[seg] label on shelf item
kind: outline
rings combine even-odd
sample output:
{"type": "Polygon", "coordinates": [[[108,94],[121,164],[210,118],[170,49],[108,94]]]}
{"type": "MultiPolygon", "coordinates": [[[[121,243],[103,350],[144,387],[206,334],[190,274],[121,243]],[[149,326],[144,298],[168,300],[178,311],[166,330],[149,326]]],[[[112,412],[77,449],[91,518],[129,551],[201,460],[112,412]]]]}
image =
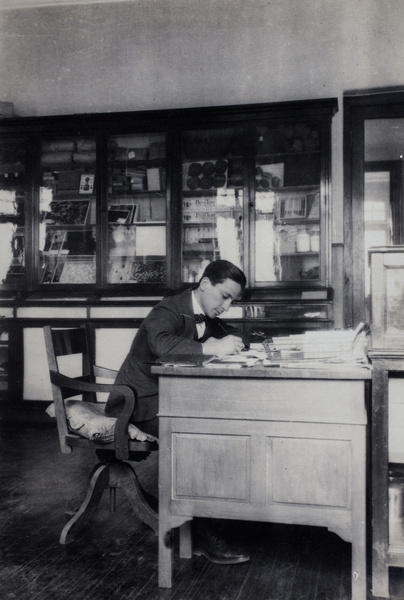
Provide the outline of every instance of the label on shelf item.
{"type": "Polygon", "coordinates": [[[184,212],[188,210],[189,211],[204,209],[212,209],[216,207],[216,197],[198,197],[196,198],[189,198],[183,199],[183,206],[184,212]]]}
{"type": "Polygon", "coordinates": [[[211,211],[206,211],[200,210],[202,211],[189,212],[183,213],[183,222],[210,222],[215,221],[216,213],[211,211]]]}

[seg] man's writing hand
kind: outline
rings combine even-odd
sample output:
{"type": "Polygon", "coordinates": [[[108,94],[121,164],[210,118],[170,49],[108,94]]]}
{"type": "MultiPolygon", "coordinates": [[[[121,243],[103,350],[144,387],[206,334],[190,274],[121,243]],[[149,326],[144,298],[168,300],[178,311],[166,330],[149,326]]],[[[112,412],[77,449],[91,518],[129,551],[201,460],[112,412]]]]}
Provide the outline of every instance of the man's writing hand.
{"type": "Polygon", "coordinates": [[[213,354],[218,356],[222,356],[234,354],[238,354],[242,350],[244,346],[242,339],[233,335],[229,335],[225,337],[220,339],[210,337],[207,341],[203,343],[203,354],[213,354]]]}

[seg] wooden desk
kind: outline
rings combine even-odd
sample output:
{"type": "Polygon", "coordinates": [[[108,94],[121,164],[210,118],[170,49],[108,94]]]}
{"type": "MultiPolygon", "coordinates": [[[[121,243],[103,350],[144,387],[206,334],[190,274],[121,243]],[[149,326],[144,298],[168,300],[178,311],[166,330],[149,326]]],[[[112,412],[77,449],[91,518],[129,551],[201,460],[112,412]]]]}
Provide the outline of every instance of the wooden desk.
{"type": "Polygon", "coordinates": [[[190,558],[192,554],[189,521],[195,516],[325,526],[352,544],[352,600],[366,600],[366,513],[365,498],[366,476],[366,423],[365,392],[371,371],[358,368],[331,371],[257,367],[240,369],[176,368],[154,367],[153,371],[159,375],[160,389],[159,537],[159,587],[172,587],[172,556],[171,529],[181,525],[180,556],[190,558]]]}

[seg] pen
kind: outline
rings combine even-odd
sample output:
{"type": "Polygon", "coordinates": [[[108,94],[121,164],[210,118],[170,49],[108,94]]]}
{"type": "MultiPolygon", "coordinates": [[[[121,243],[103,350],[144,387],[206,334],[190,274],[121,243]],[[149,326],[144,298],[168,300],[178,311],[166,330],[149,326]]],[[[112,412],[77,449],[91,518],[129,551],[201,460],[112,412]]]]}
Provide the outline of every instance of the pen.
{"type": "Polygon", "coordinates": [[[218,319],[218,323],[220,327],[224,332],[226,336],[229,336],[229,333],[226,329],[222,323],[220,319],[218,319]]]}

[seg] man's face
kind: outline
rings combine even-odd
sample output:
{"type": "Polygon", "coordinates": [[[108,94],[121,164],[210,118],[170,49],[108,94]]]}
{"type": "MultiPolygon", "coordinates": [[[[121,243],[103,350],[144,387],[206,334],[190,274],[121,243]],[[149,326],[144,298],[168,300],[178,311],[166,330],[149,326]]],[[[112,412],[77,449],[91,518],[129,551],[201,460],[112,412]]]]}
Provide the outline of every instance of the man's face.
{"type": "Polygon", "coordinates": [[[242,287],[238,283],[231,279],[226,279],[221,283],[214,285],[213,286],[208,277],[204,277],[200,283],[199,288],[198,300],[202,309],[208,317],[213,318],[228,310],[233,300],[238,297],[242,290],[242,287]]]}

